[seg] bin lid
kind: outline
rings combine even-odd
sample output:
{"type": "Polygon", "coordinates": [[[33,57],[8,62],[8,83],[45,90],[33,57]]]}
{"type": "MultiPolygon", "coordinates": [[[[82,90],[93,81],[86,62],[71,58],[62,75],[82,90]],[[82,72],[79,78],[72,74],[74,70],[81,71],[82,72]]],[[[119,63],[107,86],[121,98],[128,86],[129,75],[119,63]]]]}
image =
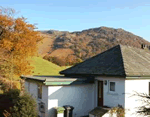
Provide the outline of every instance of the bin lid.
{"type": "Polygon", "coordinates": [[[68,105],[64,105],[63,107],[68,110],[73,110],[75,108],[72,106],[68,105]]]}
{"type": "Polygon", "coordinates": [[[57,113],[63,113],[65,109],[64,107],[56,107],[57,113]]]}

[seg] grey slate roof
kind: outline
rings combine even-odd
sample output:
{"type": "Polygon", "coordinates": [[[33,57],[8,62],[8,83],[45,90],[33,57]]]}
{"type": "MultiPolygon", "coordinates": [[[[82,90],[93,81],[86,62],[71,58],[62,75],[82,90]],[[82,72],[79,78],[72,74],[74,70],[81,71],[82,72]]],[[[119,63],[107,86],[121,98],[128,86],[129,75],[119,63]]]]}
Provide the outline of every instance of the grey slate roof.
{"type": "Polygon", "coordinates": [[[84,61],[84,62],[78,64],[72,67],[67,69],[60,72],[60,74],[71,75],[87,75],[95,75],[118,76],[150,76],[150,50],[146,50],[128,46],[118,45],[114,47],[93,57],[84,61]]]}

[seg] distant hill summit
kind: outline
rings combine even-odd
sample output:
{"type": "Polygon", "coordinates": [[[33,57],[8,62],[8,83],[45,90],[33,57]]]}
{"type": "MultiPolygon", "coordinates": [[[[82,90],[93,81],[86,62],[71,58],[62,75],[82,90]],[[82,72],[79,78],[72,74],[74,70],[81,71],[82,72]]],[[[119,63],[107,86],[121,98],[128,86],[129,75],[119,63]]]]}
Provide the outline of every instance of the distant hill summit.
{"type": "Polygon", "coordinates": [[[71,32],[65,31],[52,30],[46,31],[41,31],[43,35],[44,35],[48,36],[47,41],[44,42],[41,47],[44,45],[45,48],[48,48],[43,51],[42,52],[42,48],[39,47],[40,52],[38,53],[41,54],[43,56],[51,56],[51,55],[55,50],[55,55],[61,59],[63,58],[64,60],[62,61],[67,61],[64,59],[69,57],[67,56],[74,56],[70,58],[73,60],[76,60],[72,58],[74,57],[77,59],[78,58],[84,60],[95,55],[100,53],[114,46],[119,44],[132,46],[134,47],[141,48],[141,44],[150,45],[150,42],[147,41],[141,37],[133,34],[133,33],[126,31],[125,30],[120,28],[116,29],[107,27],[100,27],[96,28],[93,28],[80,31],[71,32]],[[61,54],[61,56],[58,56],[61,49],[62,49],[61,54]],[[63,56],[62,51],[64,51],[65,55],[63,56]],[[48,42],[51,42],[50,46],[49,44],[48,46],[48,42]],[[56,49],[59,49],[58,53],[57,53],[56,49]],[[67,49],[68,51],[68,52],[66,51],[67,49]]]}
{"type": "Polygon", "coordinates": [[[44,30],[39,32],[50,34],[57,34],[70,33],[67,31],[62,31],[50,29],[51,30],[44,30]]]}

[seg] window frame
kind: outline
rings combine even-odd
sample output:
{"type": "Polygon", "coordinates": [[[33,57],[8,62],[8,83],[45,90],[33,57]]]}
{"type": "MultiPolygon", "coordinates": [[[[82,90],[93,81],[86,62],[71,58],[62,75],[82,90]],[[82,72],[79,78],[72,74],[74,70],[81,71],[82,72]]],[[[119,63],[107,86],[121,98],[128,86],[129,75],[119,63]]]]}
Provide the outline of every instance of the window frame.
{"type": "Polygon", "coordinates": [[[112,81],[110,81],[109,84],[109,92],[116,92],[116,82],[112,81]],[[111,83],[114,83],[114,90],[111,90],[111,83]]]}
{"type": "Polygon", "coordinates": [[[149,90],[148,95],[150,95],[150,81],[148,85],[149,85],[149,90]]]}
{"type": "Polygon", "coordinates": [[[30,92],[30,82],[28,82],[28,92],[30,92]]]}
{"type": "Polygon", "coordinates": [[[42,86],[43,85],[39,84],[37,86],[37,95],[38,99],[42,99],[42,86]]]}

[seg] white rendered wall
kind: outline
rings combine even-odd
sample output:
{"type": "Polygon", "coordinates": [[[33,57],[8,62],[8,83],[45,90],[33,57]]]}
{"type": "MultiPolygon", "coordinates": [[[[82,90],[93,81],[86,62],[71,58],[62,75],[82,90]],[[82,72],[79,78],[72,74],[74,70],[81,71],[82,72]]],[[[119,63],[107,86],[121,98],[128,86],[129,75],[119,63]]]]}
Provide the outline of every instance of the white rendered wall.
{"type": "MultiPolygon", "coordinates": [[[[37,84],[33,82],[29,82],[25,81],[25,86],[27,91],[36,99],[37,103],[37,104],[41,102],[45,103],[45,117],[48,117],[48,87],[44,85],[42,87],[42,99],[38,99],[38,92],[37,88],[38,90],[38,85],[37,84]]],[[[41,115],[41,117],[42,117],[42,115],[39,111],[39,115],[41,115]]]]}
{"type": "Polygon", "coordinates": [[[79,85],[63,86],[49,86],[48,89],[48,105],[49,113],[50,113],[52,108],[55,107],[61,107],[65,105],[70,105],[74,107],[73,113],[73,117],[77,117],[81,116],[88,115],[88,114],[93,108],[97,106],[95,100],[95,84],[87,84],[83,85],[79,85]]]}
{"type": "Polygon", "coordinates": [[[125,83],[125,94],[126,92],[125,101],[125,108],[127,109],[131,109],[129,110],[128,110],[128,114],[125,116],[129,117],[133,117],[137,116],[139,117],[143,117],[143,115],[137,115],[136,111],[139,109],[136,107],[139,107],[143,105],[145,103],[142,103],[141,98],[138,96],[132,96],[135,94],[137,93],[135,92],[139,93],[143,93],[148,94],[149,92],[149,84],[150,80],[126,80],[125,83]]]}
{"type": "MultiPolygon", "coordinates": [[[[96,77],[97,80],[99,81],[99,80],[103,81],[107,80],[107,85],[103,84],[103,92],[104,90],[103,94],[103,98],[104,102],[103,101],[104,106],[114,107],[119,105],[118,104],[123,106],[124,108],[125,98],[125,79],[123,78],[107,77],[96,77]],[[113,92],[109,91],[109,82],[115,82],[115,87],[116,85],[115,89],[115,92],[113,92]]],[[[97,99],[97,92],[96,94],[96,101],[97,99]]],[[[97,89],[96,87],[96,93],[97,91],[98,87],[97,89]]]]}

